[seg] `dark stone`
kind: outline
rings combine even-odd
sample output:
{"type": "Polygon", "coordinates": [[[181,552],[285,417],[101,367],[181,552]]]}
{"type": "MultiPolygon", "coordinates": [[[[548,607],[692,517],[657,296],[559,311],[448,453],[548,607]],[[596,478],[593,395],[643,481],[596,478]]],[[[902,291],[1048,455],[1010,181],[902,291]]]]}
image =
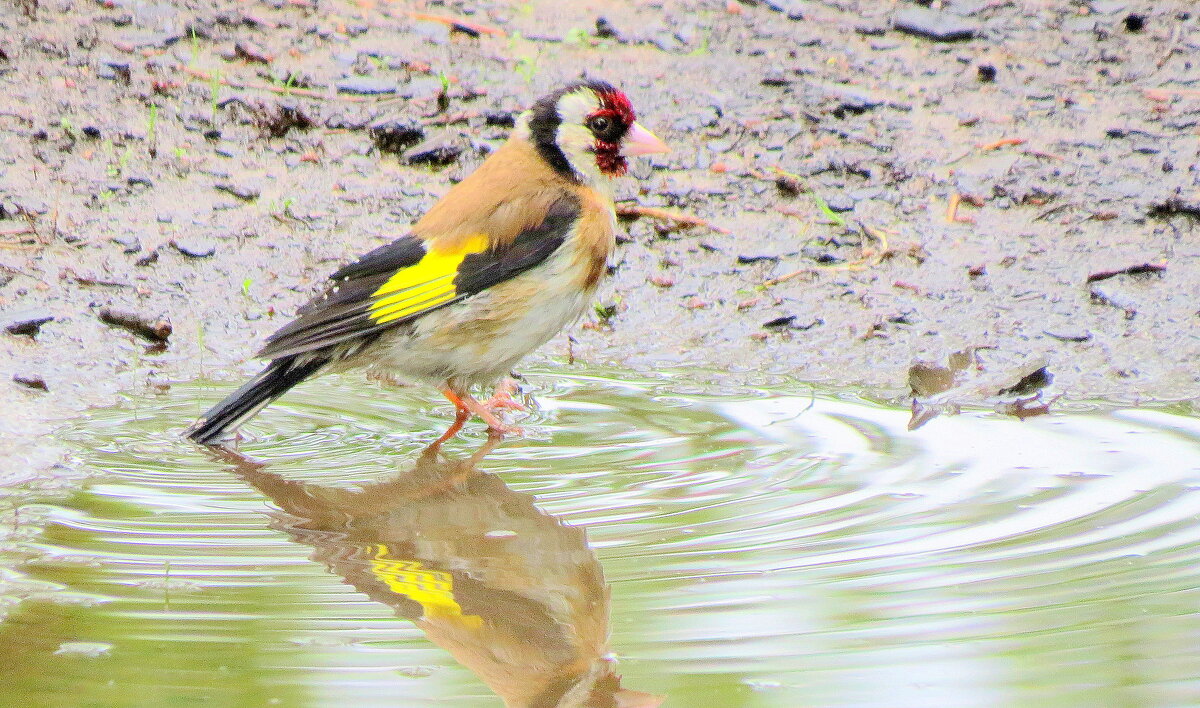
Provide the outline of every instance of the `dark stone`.
{"type": "Polygon", "coordinates": [[[824,323],[823,318],[816,318],[805,323],[797,323],[797,316],[793,315],[784,315],[773,319],[763,323],[763,328],[772,329],[785,329],[803,331],[809,330],[824,323]]]}
{"type": "Polygon", "coordinates": [[[1063,330],[1059,331],[1043,330],[1044,334],[1060,341],[1079,342],[1086,342],[1092,338],[1091,333],[1085,330],[1063,330]]]}
{"type": "Polygon", "coordinates": [[[774,11],[784,14],[789,20],[798,21],[803,20],[807,2],[800,0],[762,0],[762,4],[774,11]]]}
{"type": "Polygon", "coordinates": [[[82,133],[86,136],[93,139],[98,139],[101,135],[101,131],[97,127],[88,125],[82,128],[82,133]]]}
{"type": "Polygon", "coordinates": [[[831,112],[835,117],[843,118],[848,114],[857,115],[884,104],[884,100],[880,97],[866,89],[848,84],[819,82],[811,85],[836,99],[840,102],[831,112]]]}
{"type": "Polygon", "coordinates": [[[620,37],[615,28],[607,18],[602,16],[596,18],[594,35],[599,38],[608,38],[620,40],[620,37]]]}
{"type": "Polygon", "coordinates": [[[908,7],[897,11],[893,18],[893,26],[896,30],[931,40],[946,42],[969,40],[975,36],[979,28],[978,23],[931,9],[919,7],[908,7]]]}
{"type": "Polygon", "coordinates": [[[131,234],[121,234],[112,238],[111,240],[122,247],[124,253],[129,254],[136,253],[140,251],[142,247],[139,239],[135,236],[131,234]]]}
{"type": "Polygon", "coordinates": [[[1124,18],[1124,25],[1127,31],[1133,33],[1142,31],[1145,27],[1146,19],[1145,15],[1134,14],[1130,14],[1124,18]]]}
{"type": "Polygon", "coordinates": [[[244,201],[251,201],[258,198],[262,191],[256,186],[245,184],[238,184],[223,182],[213,185],[216,190],[225,192],[244,201]]]}
{"type": "Polygon", "coordinates": [[[774,262],[780,260],[780,256],[766,255],[737,255],[737,264],[752,264],[760,262],[774,262]]]}
{"type": "Polygon", "coordinates": [[[882,36],[887,33],[888,26],[883,23],[860,23],[855,25],[854,30],[857,34],[865,36],[882,36]]]}
{"type": "Polygon", "coordinates": [[[1050,385],[1053,381],[1054,377],[1047,367],[1041,367],[1023,376],[1013,385],[998,390],[996,394],[1002,396],[1015,395],[1020,396],[1029,395],[1050,385]]]}
{"type": "Polygon", "coordinates": [[[780,87],[788,86],[791,82],[783,72],[778,70],[770,70],[760,79],[760,84],[765,86],[780,87]]]}
{"type": "Polygon", "coordinates": [[[48,387],[43,377],[38,374],[17,372],[13,374],[13,381],[18,384],[36,390],[48,391],[48,387]]]}
{"type": "Polygon", "coordinates": [[[990,83],[995,81],[997,74],[997,69],[992,64],[980,64],[977,68],[977,74],[979,81],[986,83],[990,83]]]}
{"type": "Polygon", "coordinates": [[[351,131],[360,130],[367,126],[370,121],[370,117],[358,116],[351,117],[340,113],[335,113],[326,118],[324,125],[331,130],[344,130],[351,131]]]}
{"type": "Polygon", "coordinates": [[[443,136],[438,136],[426,140],[404,152],[401,159],[409,165],[425,164],[443,166],[453,163],[463,152],[463,147],[443,136]]]}
{"type": "Polygon", "coordinates": [[[485,114],[485,124],[490,126],[511,127],[515,126],[516,117],[514,113],[507,111],[491,111],[485,114]]]}
{"type": "Polygon", "coordinates": [[[340,81],[336,85],[338,92],[342,93],[362,95],[371,95],[392,94],[397,92],[398,88],[394,80],[355,76],[346,78],[340,81]]]}
{"type": "Polygon", "coordinates": [[[33,307],[0,313],[0,320],[5,330],[11,334],[32,336],[38,333],[42,325],[53,320],[54,316],[47,310],[41,307],[33,307]]]}
{"type": "Polygon", "coordinates": [[[839,193],[835,193],[826,200],[826,204],[832,212],[848,212],[854,210],[854,199],[847,194],[839,193]]]}
{"type": "Polygon", "coordinates": [[[213,256],[217,248],[217,243],[211,239],[200,237],[184,236],[171,241],[171,245],[175,247],[179,252],[186,256],[194,258],[204,258],[213,256]]]}
{"type": "Polygon", "coordinates": [[[401,119],[390,118],[377,121],[370,126],[369,132],[377,149],[382,152],[401,153],[406,149],[420,142],[424,137],[424,129],[417,123],[401,119]]]}

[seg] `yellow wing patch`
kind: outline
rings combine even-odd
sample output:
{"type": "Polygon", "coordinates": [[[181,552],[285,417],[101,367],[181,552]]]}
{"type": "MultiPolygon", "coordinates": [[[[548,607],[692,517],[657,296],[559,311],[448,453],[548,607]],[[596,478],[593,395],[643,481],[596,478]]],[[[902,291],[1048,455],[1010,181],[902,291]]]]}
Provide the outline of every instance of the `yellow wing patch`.
{"type": "Polygon", "coordinates": [[[386,545],[379,544],[371,561],[372,573],[395,593],[408,597],[423,606],[423,619],[454,619],[472,628],[479,628],[482,624],[482,618],[476,615],[464,615],[462,609],[453,596],[453,580],[450,574],[440,571],[425,570],[419,561],[391,559],[387,557],[388,549],[386,545]]]}
{"type": "Polygon", "coordinates": [[[418,313],[452,300],[457,294],[454,283],[458,268],[467,256],[485,251],[489,245],[487,237],[481,234],[469,238],[453,250],[441,250],[434,247],[417,263],[399,270],[371,296],[374,301],[370,308],[369,316],[376,324],[382,324],[418,313]]]}

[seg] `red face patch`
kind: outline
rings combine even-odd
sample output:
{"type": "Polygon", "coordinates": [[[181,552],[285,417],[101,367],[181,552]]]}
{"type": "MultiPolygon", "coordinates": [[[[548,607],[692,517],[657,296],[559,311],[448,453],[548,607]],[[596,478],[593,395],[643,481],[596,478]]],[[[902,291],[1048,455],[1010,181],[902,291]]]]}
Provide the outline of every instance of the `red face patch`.
{"type": "Polygon", "coordinates": [[[627,170],[626,158],[620,154],[620,140],[635,121],[635,115],[628,97],[622,92],[616,89],[596,92],[601,104],[600,108],[587,116],[587,123],[596,138],[594,149],[598,168],[603,174],[613,177],[624,175],[627,170]]]}

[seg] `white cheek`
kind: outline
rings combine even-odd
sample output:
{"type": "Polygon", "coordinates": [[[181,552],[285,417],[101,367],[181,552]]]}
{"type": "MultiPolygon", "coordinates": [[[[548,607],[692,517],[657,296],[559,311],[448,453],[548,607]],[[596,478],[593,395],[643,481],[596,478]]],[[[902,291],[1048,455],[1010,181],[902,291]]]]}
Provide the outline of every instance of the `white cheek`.
{"type": "Polygon", "coordinates": [[[565,124],[559,125],[558,136],[558,144],[563,151],[573,162],[575,158],[591,154],[594,143],[594,138],[591,132],[581,125],[565,124]]]}

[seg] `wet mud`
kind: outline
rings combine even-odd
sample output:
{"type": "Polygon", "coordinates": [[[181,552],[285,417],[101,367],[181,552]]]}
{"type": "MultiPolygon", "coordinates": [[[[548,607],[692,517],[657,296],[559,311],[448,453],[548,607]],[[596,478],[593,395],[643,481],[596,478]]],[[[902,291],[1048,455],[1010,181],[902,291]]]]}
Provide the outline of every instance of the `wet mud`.
{"type": "Polygon", "coordinates": [[[619,185],[620,204],[696,216],[706,227],[631,215],[595,315],[536,355],[568,366],[617,365],[635,371],[694,366],[735,381],[803,381],[907,401],[911,368],[943,365],[954,352],[972,351],[995,381],[955,404],[987,400],[1043,366],[1054,380],[1043,401],[1107,400],[1125,404],[1196,398],[1199,392],[1200,174],[1200,14],[1190,2],[946,2],[925,6],[845,0],[630,4],[549,2],[407,5],[296,0],[251,5],[24,0],[0,8],[0,399],[0,454],[22,461],[0,474],[6,483],[60,461],[44,434],[88,408],[199,378],[235,381],[256,367],[248,357],[342,261],[395,237],[504,139],[518,110],[549,88],[582,75],[606,78],[628,90],[642,120],[675,148],[619,185]]]}

